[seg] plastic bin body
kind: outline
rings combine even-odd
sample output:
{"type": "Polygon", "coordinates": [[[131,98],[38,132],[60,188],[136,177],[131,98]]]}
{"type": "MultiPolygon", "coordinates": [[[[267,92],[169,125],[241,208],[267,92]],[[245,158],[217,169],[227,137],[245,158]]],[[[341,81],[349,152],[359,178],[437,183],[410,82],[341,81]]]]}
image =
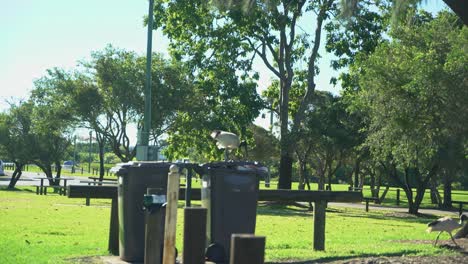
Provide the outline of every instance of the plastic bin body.
{"type": "MultiPolygon", "coordinates": [[[[202,180],[202,188],[201,192],[202,206],[207,208],[208,212],[207,219],[207,244],[215,243],[219,244],[224,248],[224,252],[228,259],[231,237],[232,233],[248,233],[253,234],[255,230],[259,182],[256,170],[239,170],[235,162],[204,164],[205,170],[202,180]]],[[[246,164],[245,162],[240,164],[246,164]]]]}
{"type": "Polygon", "coordinates": [[[119,164],[117,169],[113,169],[116,173],[118,177],[118,203],[119,225],[119,255],[122,260],[127,261],[136,262],[144,260],[145,238],[145,213],[143,209],[143,198],[147,191],[147,188],[160,188],[167,191],[167,180],[169,169],[171,163],[151,162],[131,162],[129,163],[119,164]]]}

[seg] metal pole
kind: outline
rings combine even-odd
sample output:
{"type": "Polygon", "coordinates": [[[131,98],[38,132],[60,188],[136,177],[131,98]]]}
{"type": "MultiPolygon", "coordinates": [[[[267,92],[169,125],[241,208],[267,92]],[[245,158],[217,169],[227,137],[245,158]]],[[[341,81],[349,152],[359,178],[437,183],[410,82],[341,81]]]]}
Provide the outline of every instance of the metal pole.
{"type": "Polygon", "coordinates": [[[141,142],[143,146],[148,146],[149,140],[149,133],[151,125],[151,85],[152,81],[151,77],[152,53],[152,41],[153,19],[153,14],[154,0],[149,0],[148,24],[147,47],[147,55],[146,72],[145,103],[144,124],[142,138],[142,142],[141,142]]]}
{"type": "Polygon", "coordinates": [[[70,173],[75,173],[75,169],[76,155],[76,134],[74,137],[74,148],[73,157],[72,172],[70,173]]]}
{"type": "Polygon", "coordinates": [[[147,44],[147,56],[146,71],[145,94],[145,98],[144,121],[143,126],[141,130],[140,137],[139,146],[137,147],[137,151],[136,156],[138,160],[149,160],[148,153],[149,137],[149,133],[151,125],[151,82],[152,84],[151,75],[151,69],[152,41],[153,19],[154,0],[149,0],[148,21],[147,44]]]}
{"type": "Polygon", "coordinates": [[[88,165],[88,173],[92,172],[91,171],[91,158],[92,142],[92,131],[89,131],[89,150],[88,165]]]}

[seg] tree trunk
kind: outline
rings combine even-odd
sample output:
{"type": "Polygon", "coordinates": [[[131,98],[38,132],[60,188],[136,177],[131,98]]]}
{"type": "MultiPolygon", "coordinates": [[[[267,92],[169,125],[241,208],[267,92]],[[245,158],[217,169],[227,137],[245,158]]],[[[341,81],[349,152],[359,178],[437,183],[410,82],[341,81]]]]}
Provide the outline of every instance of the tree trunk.
{"type": "Polygon", "coordinates": [[[431,197],[431,203],[433,204],[437,204],[439,209],[443,207],[443,205],[442,199],[437,189],[437,186],[434,180],[431,180],[429,184],[431,197]]]}
{"type": "Polygon", "coordinates": [[[378,189],[376,187],[375,173],[370,170],[372,169],[368,170],[368,173],[370,177],[370,184],[371,194],[373,198],[378,198],[378,189]]]}
{"type": "Polygon", "coordinates": [[[451,175],[448,175],[450,174],[446,172],[444,175],[443,180],[444,190],[443,203],[443,207],[446,208],[450,208],[452,205],[452,197],[451,192],[452,194],[452,184],[451,175]]]}
{"type": "Polygon", "coordinates": [[[390,187],[388,186],[387,185],[383,193],[379,198],[378,193],[377,191],[377,197],[375,197],[379,199],[375,202],[378,204],[381,204],[385,198],[388,192],[390,187]]]}
{"type": "Polygon", "coordinates": [[[282,148],[281,150],[280,169],[279,174],[280,172],[278,187],[278,189],[291,189],[291,185],[292,183],[291,179],[292,175],[292,167],[293,159],[290,154],[291,153],[288,153],[286,149],[284,152],[282,148]]]}
{"type": "Polygon", "coordinates": [[[298,157],[299,169],[299,180],[298,189],[300,190],[304,190],[305,188],[305,162],[304,162],[299,158],[298,157]]]}
{"type": "Polygon", "coordinates": [[[360,163],[360,159],[358,158],[355,165],[354,176],[354,189],[359,188],[359,179],[360,163]]]}
{"type": "Polygon", "coordinates": [[[16,163],[15,161],[15,169],[12,176],[10,180],[10,182],[8,186],[8,189],[14,189],[16,184],[20,178],[22,174],[22,170],[21,169],[23,165],[24,164],[16,163]]]}
{"type": "Polygon", "coordinates": [[[96,131],[96,139],[98,144],[99,150],[99,154],[100,172],[99,177],[100,181],[103,181],[104,176],[105,172],[104,167],[104,151],[105,139],[102,135],[101,137],[96,131]]]}

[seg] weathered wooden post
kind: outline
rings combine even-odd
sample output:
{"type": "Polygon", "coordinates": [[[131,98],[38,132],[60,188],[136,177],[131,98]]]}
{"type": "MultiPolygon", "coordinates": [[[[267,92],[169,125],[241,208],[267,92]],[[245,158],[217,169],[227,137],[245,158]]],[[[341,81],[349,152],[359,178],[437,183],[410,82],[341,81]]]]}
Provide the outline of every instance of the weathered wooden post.
{"type": "Polygon", "coordinates": [[[190,207],[191,206],[191,202],[192,180],[193,170],[190,166],[189,168],[187,168],[186,184],[185,199],[185,205],[186,207],[190,207]]]}
{"type": "Polygon", "coordinates": [[[265,236],[256,236],[252,234],[233,234],[231,237],[230,264],[264,264],[265,236]]]}
{"type": "Polygon", "coordinates": [[[145,244],[144,263],[149,264],[157,263],[161,263],[163,253],[162,251],[163,247],[165,212],[165,208],[161,207],[166,201],[166,196],[162,188],[147,188],[147,195],[145,198],[144,205],[147,211],[145,219],[145,244]],[[149,199],[149,201],[145,200],[149,199]]]}
{"type": "Polygon", "coordinates": [[[186,207],[184,210],[184,238],[183,242],[184,246],[183,255],[183,263],[198,264],[204,264],[205,262],[206,227],[207,213],[207,208],[195,207],[186,207]]]}
{"type": "Polygon", "coordinates": [[[324,200],[320,200],[315,202],[314,207],[314,229],[313,242],[314,240],[313,246],[314,250],[324,250],[325,248],[325,219],[327,202],[324,200]]]}
{"type": "MultiPolygon", "coordinates": [[[[119,233],[118,212],[118,204],[117,197],[113,197],[111,203],[111,209],[110,224],[109,237],[108,248],[109,252],[113,255],[119,255],[119,233]]],[[[89,198],[87,198],[88,205],[89,207],[89,198]]]]}
{"type": "Polygon", "coordinates": [[[170,165],[170,171],[168,175],[167,194],[167,201],[165,223],[164,246],[163,260],[163,264],[174,264],[176,257],[175,247],[176,235],[177,211],[177,207],[179,191],[179,182],[180,178],[179,169],[177,165],[170,165]]]}

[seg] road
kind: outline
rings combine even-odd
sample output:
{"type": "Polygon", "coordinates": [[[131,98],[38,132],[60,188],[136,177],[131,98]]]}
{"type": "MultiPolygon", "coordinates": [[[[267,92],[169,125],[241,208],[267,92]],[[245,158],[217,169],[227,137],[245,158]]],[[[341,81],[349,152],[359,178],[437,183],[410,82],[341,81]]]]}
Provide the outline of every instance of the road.
{"type": "MultiPolygon", "coordinates": [[[[35,172],[31,172],[23,171],[19,181],[18,181],[16,185],[21,186],[28,186],[35,185],[40,183],[40,180],[36,179],[37,178],[46,177],[45,173],[39,172],[40,173],[35,172]]],[[[73,180],[68,180],[67,184],[70,185],[83,185],[87,183],[80,183],[80,180],[86,180],[86,178],[82,177],[77,177],[69,175],[71,174],[66,173],[61,175],[63,176],[61,177],[70,178],[73,180]]],[[[5,171],[6,176],[0,176],[0,186],[5,186],[9,184],[12,173],[11,171],[5,171]]],[[[47,180],[43,183],[48,186],[48,184],[47,180]]]]}

